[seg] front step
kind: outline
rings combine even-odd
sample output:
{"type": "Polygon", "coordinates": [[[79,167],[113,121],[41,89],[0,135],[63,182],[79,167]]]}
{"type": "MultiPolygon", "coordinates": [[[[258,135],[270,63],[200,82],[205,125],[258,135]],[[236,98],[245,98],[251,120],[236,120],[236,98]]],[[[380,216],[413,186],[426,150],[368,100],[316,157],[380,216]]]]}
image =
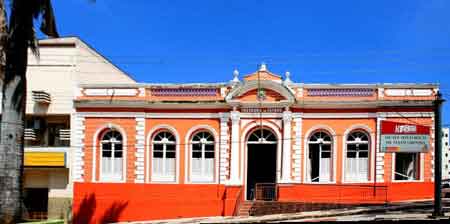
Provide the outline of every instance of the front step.
{"type": "Polygon", "coordinates": [[[240,216],[250,216],[250,211],[254,203],[253,201],[243,201],[240,205],[239,210],[237,215],[240,216]]]}

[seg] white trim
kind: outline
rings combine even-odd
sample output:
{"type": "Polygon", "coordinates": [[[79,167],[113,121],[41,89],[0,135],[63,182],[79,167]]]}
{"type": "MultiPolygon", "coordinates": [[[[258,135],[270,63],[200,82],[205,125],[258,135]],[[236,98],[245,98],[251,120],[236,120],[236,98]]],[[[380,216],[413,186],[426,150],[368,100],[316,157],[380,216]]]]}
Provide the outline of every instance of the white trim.
{"type": "Polygon", "coordinates": [[[385,153],[381,152],[380,145],[381,125],[381,121],[384,120],[385,120],[385,118],[379,117],[377,117],[376,124],[376,140],[377,138],[376,145],[376,155],[375,162],[376,178],[376,182],[382,182],[386,181],[384,179],[385,176],[384,171],[385,157],[385,153]]]}
{"type": "Polygon", "coordinates": [[[303,156],[303,183],[310,184],[333,184],[337,182],[336,180],[337,166],[337,136],[335,131],[330,127],[326,125],[323,125],[319,124],[321,125],[316,125],[312,127],[305,133],[304,138],[304,145],[303,156]],[[308,142],[309,138],[314,132],[320,130],[324,130],[328,132],[333,138],[332,146],[333,154],[332,166],[333,168],[332,181],[324,182],[312,182],[311,180],[307,180],[307,173],[306,166],[308,161],[307,161],[309,150],[308,142]]]}
{"type": "Polygon", "coordinates": [[[299,115],[304,118],[374,118],[378,115],[375,113],[302,113],[304,114],[299,115]]]}
{"type": "Polygon", "coordinates": [[[432,112],[377,112],[377,117],[430,117],[434,116],[434,113],[432,112]]]}
{"type": "Polygon", "coordinates": [[[147,118],[218,118],[221,116],[217,113],[146,113],[145,116],[147,118]]]}
{"type": "Polygon", "coordinates": [[[77,112],[77,114],[81,117],[124,117],[128,118],[129,117],[134,117],[132,118],[138,117],[145,116],[145,118],[218,118],[220,117],[219,113],[153,113],[131,112],[110,112],[106,113],[102,112],[77,112]]]}
{"type": "Polygon", "coordinates": [[[241,122],[240,116],[240,112],[236,111],[232,111],[231,113],[230,111],[230,117],[232,122],[231,133],[231,145],[230,166],[230,176],[229,180],[227,184],[230,185],[240,185],[241,183],[241,179],[239,175],[239,148],[240,120],[241,122]]]}
{"type": "Polygon", "coordinates": [[[220,154],[219,143],[220,139],[218,134],[216,130],[212,127],[208,125],[197,125],[190,128],[187,132],[185,138],[185,174],[186,172],[185,179],[185,183],[190,184],[188,183],[199,184],[217,184],[219,179],[219,152],[220,154]],[[193,137],[193,133],[203,130],[213,135],[214,139],[214,164],[215,164],[213,177],[214,177],[213,181],[192,181],[192,158],[191,154],[192,150],[191,138],[193,137]],[[189,163],[189,168],[187,167],[189,163]]]}
{"type": "Polygon", "coordinates": [[[179,134],[177,130],[173,127],[169,125],[162,124],[154,127],[150,130],[148,134],[146,139],[147,145],[146,155],[147,165],[146,182],[153,183],[172,183],[176,184],[179,183],[180,164],[179,159],[180,161],[180,143],[181,139],[179,134]],[[153,163],[151,160],[152,156],[149,155],[153,152],[153,146],[151,137],[156,133],[162,130],[167,130],[172,133],[175,137],[176,141],[176,152],[175,177],[175,181],[171,180],[165,180],[164,178],[158,177],[156,178],[159,178],[155,180],[154,181],[152,176],[150,176],[150,172],[154,171],[153,170],[153,163]]]}
{"type": "Polygon", "coordinates": [[[431,89],[401,89],[395,88],[397,89],[386,89],[385,91],[385,95],[388,96],[432,96],[433,92],[433,90],[431,89]]]}
{"type": "Polygon", "coordinates": [[[144,172],[145,168],[145,160],[144,162],[145,154],[145,125],[146,123],[145,118],[142,113],[142,115],[138,117],[136,117],[136,136],[135,151],[136,149],[135,156],[135,182],[138,183],[143,183],[145,180],[144,172]]]}
{"type": "Polygon", "coordinates": [[[342,137],[343,146],[342,151],[342,155],[341,176],[341,182],[344,183],[365,183],[370,182],[372,181],[374,177],[375,163],[375,135],[371,128],[364,124],[355,124],[348,128],[347,128],[342,137]],[[347,155],[347,136],[354,131],[359,130],[357,129],[362,130],[370,137],[369,144],[369,153],[368,153],[370,157],[368,169],[369,169],[368,174],[371,178],[368,176],[366,180],[358,181],[347,181],[345,177],[345,170],[347,155]]]}
{"type": "Polygon", "coordinates": [[[134,118],[143,113],[139,112],[107,112],[109,113],[101,112],[77,112],[77,115],[81,117],[111,117],[115,118],[119,117],[123,118],[127,118],[131,117],[134,118]]]}
{"type": "Polygon", "coordinates": [[[228,120],[229,122],[230,114],[228,113],[219,113],[220,115],[220,137],[219,141],[220,145],[220,153],[218,157],[219,163],[219,169],[218,173],[219,177],[219,182],[221,183],[225,183],[230,174],[230,154],[229,150],[230,146],[229,142],[230,138],[228,120]]]}
{"type": "Polygon", "coordinates": [[[138,89],[133,88],[125,89],[121,88],[117,89],[107,88],[109,89],[88,88],[85,88],[84,90],[84,94],[87,96],[135,96],[139,93],[138,89]]]}
{"type": "Polygon", "coordinates": [[[301,117],[295,118],[296,117],[293,118],[294,122],[294,143],[292,147],[294,152],[292,156],[293,161],[292,162],[293,172],[292,177],[293,175],[293,182],[297,183],[301,183],[301,172],[302,162],[301,164],[302,158],[302,152],[301,154],[302,148],[302,119],[301,117]]]}
{"type": "Polygon", "coordinates": [[[67,146],[64,146],[60,147],[25,147],[24,150],[26,152],[69,152],[71,148],[72,147],[67,146]]]}
{"type": "MultiPolygon", "coordinates": [[[[240,164],[242,164],[241,169],[241,176],[244,180],[243,185],[245,186],[244,189],[245,200],[247,200],[247,173],[248,153],[247,142],[250,135],[249,131],[256,127],[261,125],[261,123],[255,120],[255,121],[247,126],[241,133],[241,138],[246,140],[241,142],[241,151],[240,155],[241,159],[240,164]]],[[[277,139],[277,149],[276,180],[277,184],[281,182],[281,173],[282,143],[282,134],[280,131],[280,127],[275,126],[272,122],[262,121],[262,126],[269,129],[276,135],[277,139]]]]}
{"type": "Polygon", "coordinates": [[[71,136],[74,136],[71,140],[71,145],[74,149],[73,156],[72,160],[74,161],[71,168],[72,168],[73,180],[77,182],[83,182],[85,173],[84,166],[84,153],[85,147],[84,149],[85,127],[85,123],[84,125],[85,118],[80,117],[76,114],[72,114],[71,116],[73,120],[71,131],[71,136]]]}
{"type": "Polygon", "coordinates": [[[282,177],[280,183],[291,183],[292,181],[292,158],[291,153],[292,155],[292,149],[291,145],[292,141],[291,137],[292,131],[292,112],[288,111],[284,111],[286,112],[283,112],[283,127],[282,132],[283,130],[282,152],[282,177]]]}
{"type": "Polygon", "coordinates": [[[114,183],[116,182],[123,183],[121,182],[126,182],[127,178],[126,174],[127,168],[127,140],[126,131],[119,125],[112,123],[108,123],[98,128],[94,135],[93,142],[93,149],[92,156],[93,154],[92,176],[92,182],[110,182],[114,183]],[[123,141],[122,145],[123,149],[122,151],[123,155],[123,161],[122,165],[123,167],[122,173],[123,172],[121,180],[108,179],[104,179],[104,177],[102,177],[102,160],[101,158],[102,154],[101,145],[100,145],[99,170],[99,176],[98,181],[96,179],[96,157],[97,159],[96,150],[96,145],[100,136],[101,132],[108,129],[115,130],[117,131],[122,135],[123,141]]]}
{"type": "Polygon", "coordinates": [[[283,113],[239,113],[241,114],[241,118],[281,118],[283,117],[283,113]]]}

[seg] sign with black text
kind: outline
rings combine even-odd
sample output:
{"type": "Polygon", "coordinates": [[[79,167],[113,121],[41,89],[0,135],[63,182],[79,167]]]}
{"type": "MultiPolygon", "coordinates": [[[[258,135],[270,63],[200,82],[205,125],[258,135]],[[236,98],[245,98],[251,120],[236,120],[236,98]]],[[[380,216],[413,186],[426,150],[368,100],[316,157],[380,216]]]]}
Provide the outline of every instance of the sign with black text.
{"type": "Polygon", "coordinates": [[[413,124],[409,124],[389,121],[381,121],[381,152],[427,152],[430,147],[430,128],[426,126],[413,124]]]}

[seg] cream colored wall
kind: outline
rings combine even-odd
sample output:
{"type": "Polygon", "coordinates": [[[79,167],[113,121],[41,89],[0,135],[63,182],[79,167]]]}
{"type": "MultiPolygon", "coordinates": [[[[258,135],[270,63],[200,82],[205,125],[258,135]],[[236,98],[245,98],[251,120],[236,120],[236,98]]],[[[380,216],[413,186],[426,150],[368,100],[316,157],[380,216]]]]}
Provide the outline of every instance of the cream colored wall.
{"type": "Polygon", "coordinates": [[[96,84],[109,83],[107,84],[116,83],[124,84],[137,83],[128,76],[123,72],[109,62],[107,60],[85,44],[80,42],[78,46],[77,59],[77,66],[76,70],[77,75],[77,79],[80,84],[96,84]]]}
{"type": "Polygon", "coordinates": [[[76,49],[74,48],[60,47],[40,47],[40,59],[36,61],[36,57],[31,54],[29,56],[29,64],[27,70],[27,106],[26,110],[27,114],[70,114],[73,108],[74,88],[76,84],[75,80],[76,78],[74,73],[75,69],[75,61],[76,49]],[[37,104],[32,100],[32,91],[38,91],[41,90],[50,93],[51,101],[48,107],[37,104]]]}
{"type": "Polygon", "coordinates": [[[69,170],[64,168],[46,169],[26,169],[24,172],[24,188],[49,188],[49,198],[56,197],[72,197],[71,184],[69,184],[69,170]]]}

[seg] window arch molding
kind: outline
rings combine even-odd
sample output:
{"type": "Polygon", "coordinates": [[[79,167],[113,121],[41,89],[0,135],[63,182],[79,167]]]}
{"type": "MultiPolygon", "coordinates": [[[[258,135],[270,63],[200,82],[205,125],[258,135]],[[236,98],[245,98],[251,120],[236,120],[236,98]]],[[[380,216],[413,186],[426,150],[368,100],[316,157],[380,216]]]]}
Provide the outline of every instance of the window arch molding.
{"type": "Polygon", "coordinates": [[[147,141],[146,160],[146,178],[145,178],[147,182],[162,182],[157,180],[152,180],[152,178],[150,174],[151,173],[153,164],[151,160],[152,157],[151,154],[153,151],[153,146],[152,141],[155,136],[159,133],[165,131],[167,131],[174,135],[175,139],[175,149],[176,153],[175,168],[175,181],[172,183],[178,183],[179,179],[179,173],[180,169],[179,165],[180,155],[180,136],[177,130],[172,126],[164,124],[154,126],[149,132],[147,136],[146,143],[147,141]]]}
{"type": "MultiPolygon", "coordinates": [[[[219,172],[219,165],[220,160],[219,153],[220,153],[219,148],[220,138],[217,131],[212,127],[208,125],[198,125],[191,127],[187,132],[185,138],[185,165],[184,169],[185,169],[187,175],[185,175],[185,182],[188,183],[194,183],[191,178],[192,174],[191,173],[192,167],[189,168],[192,164],[191,158],[192,148],[191,140],[194,136],[196,134],[203,131],[208,132],[214,137],[214,151],[215,155],[214,168],[214,178],[213,182],[206,182],[209,183],[216,183],[218,182],[219,172]]],[[[203,183],[201,182],[194,182],[197,183],[203,183]]]]}
{"type": "MultiPolygon", "coordinates": [[[[303,182],[306,183],[313,183],[317,184],[317,183],[307,179],[307,167],[309,151],[309,146],[308,142],[312,135],[316,133],[321,131],[326,133],[330,135],[332,141],[331,145],[332,155],[332,161],[331,159],[333,169],[331,177],[332,180],[328,182],[323,182],[321,183],[336,183],[337,167],[337,136],[335,131],[330,127],[329,126],[320,124],[321,125],[316,125],[310,128],[305,134],[303,140],[304,144],[303,157],[303,167],[302,165],[303,173],[303,182]]],[[[320,184],[321,182],[317,182],[320,184]]]]}
{"type": "Polygon", "coordinates": [[[341,181],[345,183],[366,182],[371,182],[373,179],[375,172],[374,174],[375,160],[375,135],[372,129],[366,125],[364,124],[355,124],[348,128],[347,128],[342,137],[343,139],[342,144],[342,155],[343,161],[342,159],[341,174],[341,181]],[[347,158],[347,139],[349,135],[350,134],[356,132],[356,131],[360,131],[368,135],[369,145],[369,162],[368,166],[369,172],[368,174],[369,176],[366,181],[347,181],[345,178],[345,174],[346,170],[345,166],[347,158]]]}
{"type": "Polygon", "coordinates": [[[127,138],[126,131],[119,125],[112,123],[108,123],[98,128],[93,137],[92,158],[93,158],[92,165],[92,182],[103,181],[111,181],[109,180],[102,180],[101,170],[101,157],[102,155],[100,142],[103,137],[108,131],[113,130],[118,131],[122,135],[123,143],[122,147],[123,155],[123,166],[122,164],[123,169],[122,180],[118,181],[112,181],[115,182],[126,182],[127,176],[126,177],[127,163],[127,138]],[[97,156],[97,146],[99,147],[99,155],[97,156]],[[96,172],[99,168],[99,175],[97,178],[96,172]],[[97,168],[97,157],[99,158],[99,163],[97,168]]]}

